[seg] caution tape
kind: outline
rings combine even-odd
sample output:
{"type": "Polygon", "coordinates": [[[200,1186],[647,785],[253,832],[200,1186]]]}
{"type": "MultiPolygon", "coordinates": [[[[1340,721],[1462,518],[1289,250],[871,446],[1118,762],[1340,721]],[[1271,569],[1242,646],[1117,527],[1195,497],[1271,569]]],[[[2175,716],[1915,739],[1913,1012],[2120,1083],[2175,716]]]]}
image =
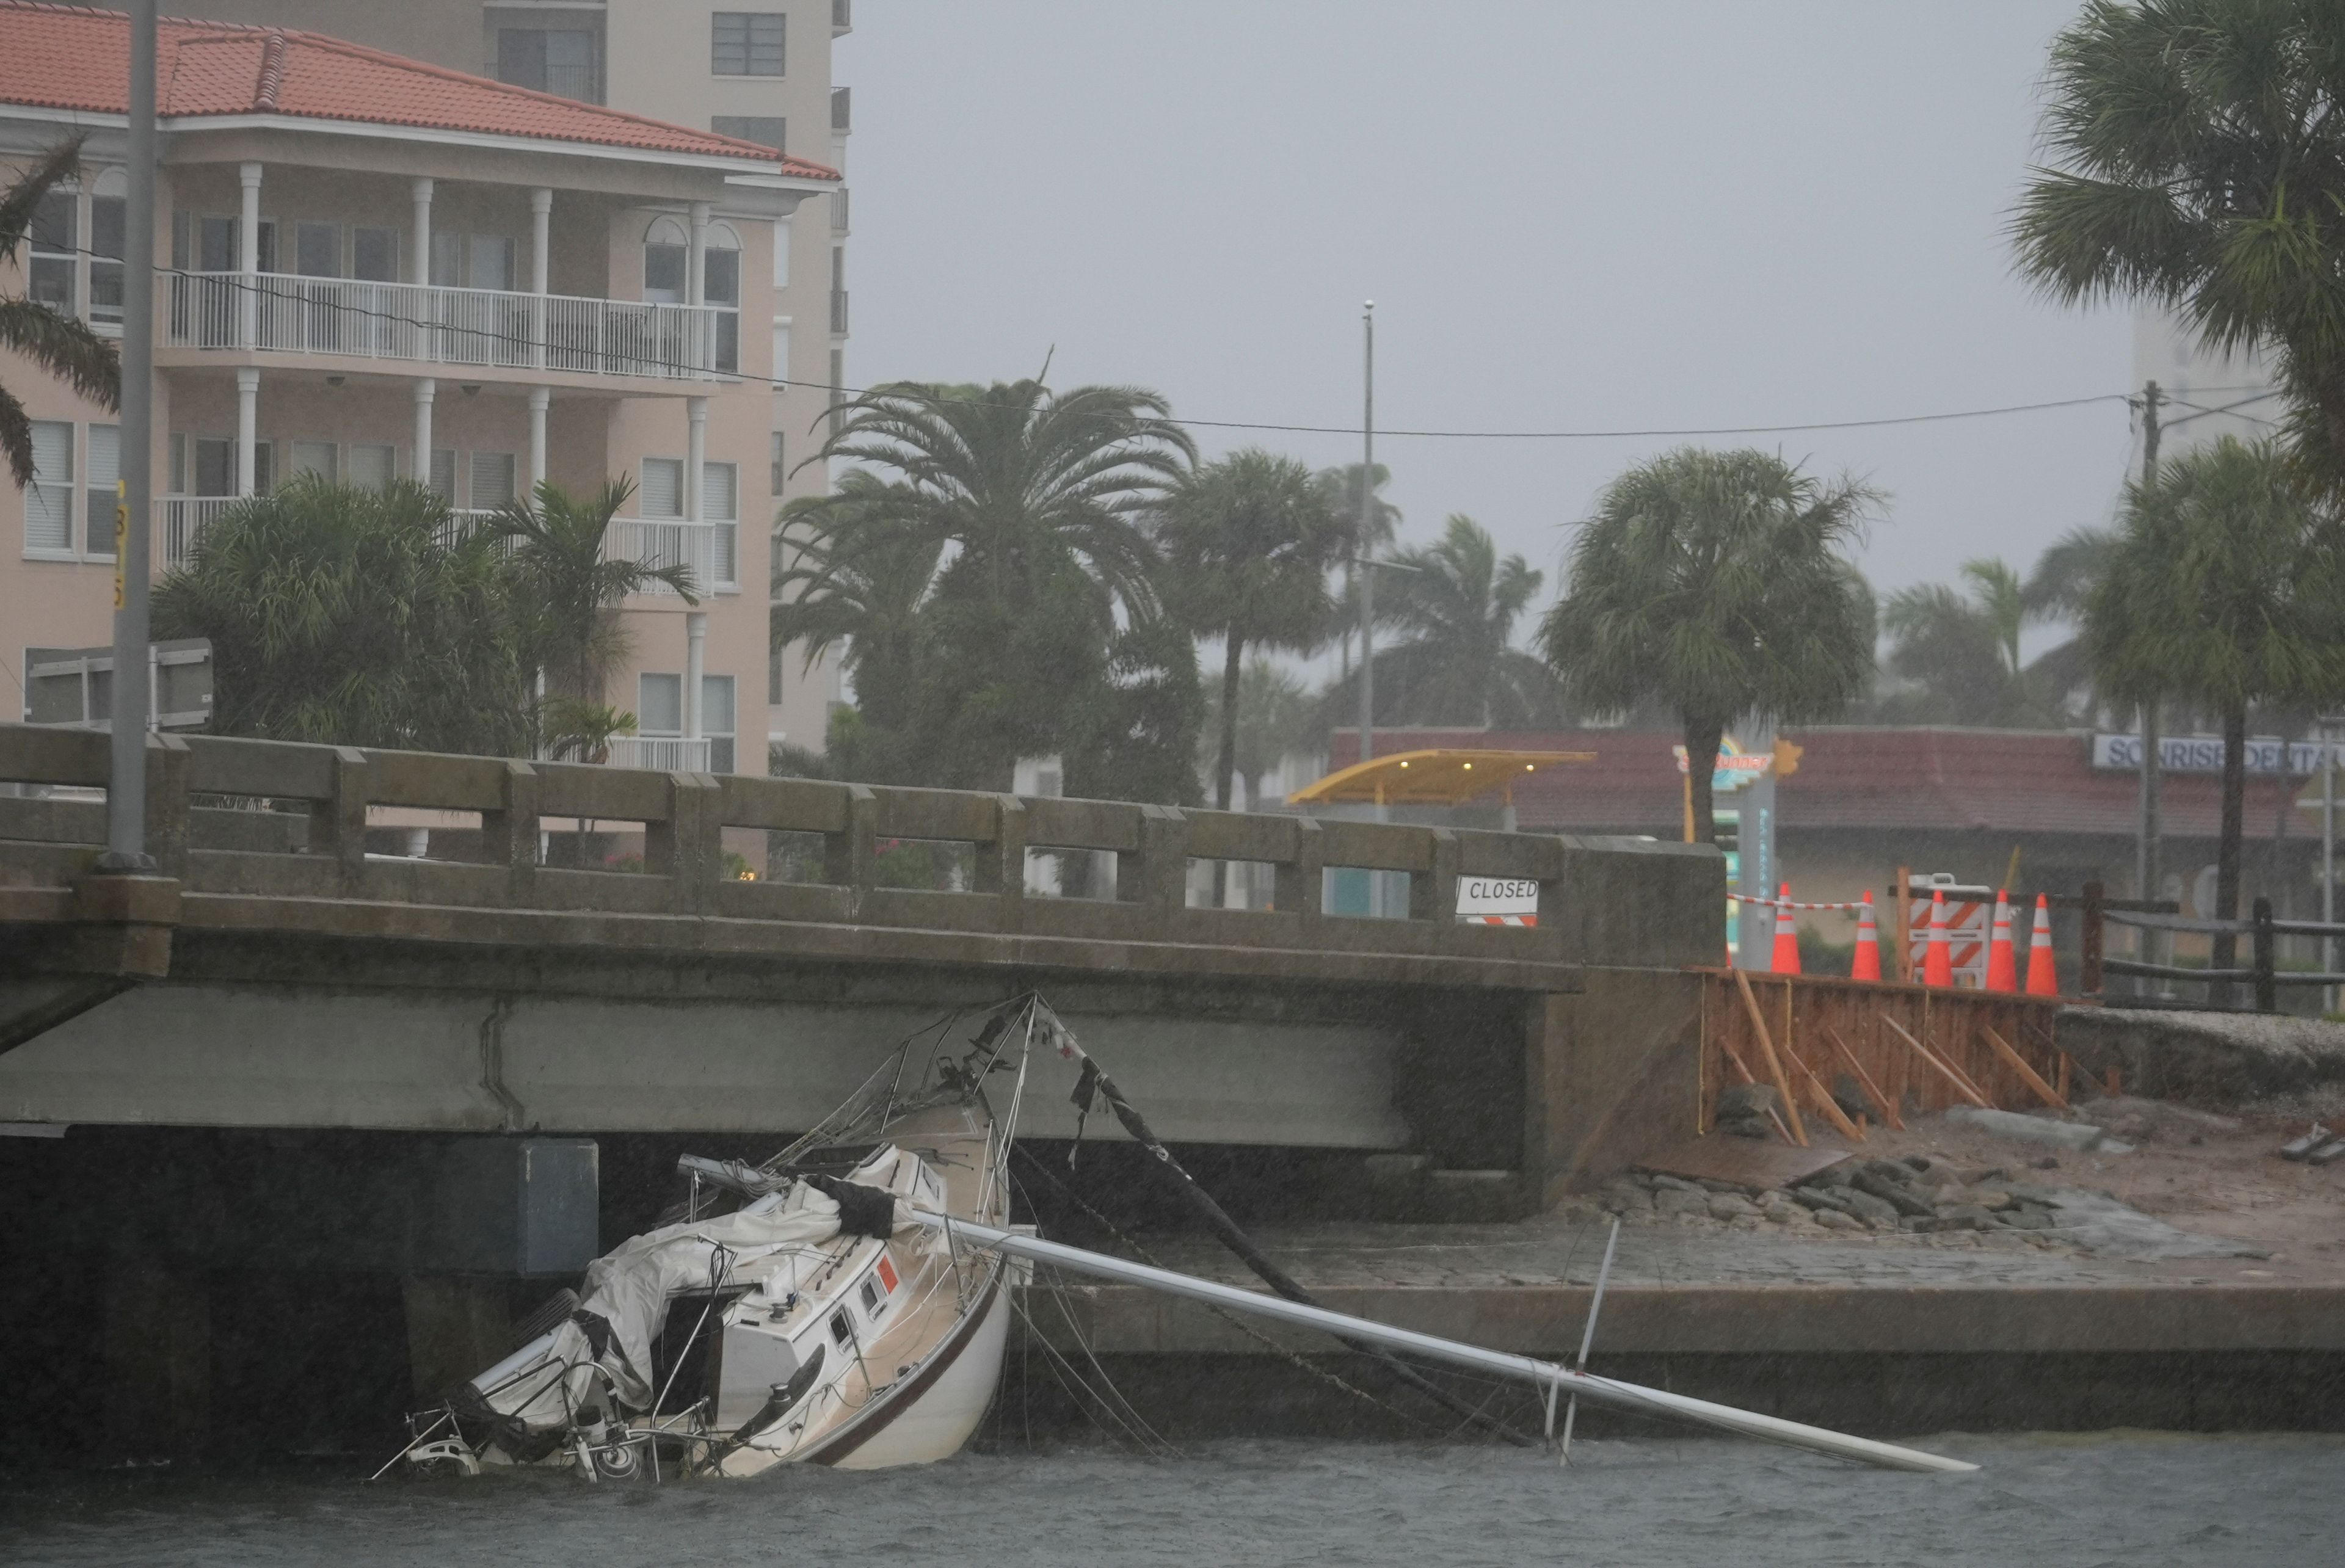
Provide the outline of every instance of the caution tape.
{"type": "Polygon", "coordinates": [[[1765,906],[1811,910],[1853,910],[1863,906],[1863,901],[1828,902],[1807,902],[1756,895],[1747,895],[1729,891],[1727,896],[1731,899],[1765,906]]]}

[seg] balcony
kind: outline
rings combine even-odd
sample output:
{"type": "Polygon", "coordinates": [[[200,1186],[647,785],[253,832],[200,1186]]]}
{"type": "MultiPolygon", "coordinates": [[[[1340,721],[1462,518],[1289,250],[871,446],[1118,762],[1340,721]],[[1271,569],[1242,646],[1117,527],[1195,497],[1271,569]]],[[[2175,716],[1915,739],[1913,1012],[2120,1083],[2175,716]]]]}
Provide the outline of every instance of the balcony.
{"type": "Polygon", "coordinates": [[[844,289],[833,289],[830,294],[830,330],[832,334],[842,336],[848,334],[848,292],[844,289]]]}
{"type": "Polygon", "coordinates": [[[615,767],[704,774],[711,772],[711,741],[708,737],[695,738],[624,735],[610,737],[608,764],[615,767]]]}
{"type": "MultiPolygon", "coordinates": [[[[151,550],[151,568],[158,572],[186,563],[204,531],[217,517],[244,498],[228,496],[160,495],[153,499],[154,536],[151,550]]],[[[440,541],[449,545],[495,513],[485,510],[454,510],[440,541]]]]}
{"type": "MultiPolygon", "coordinates": [[[[605,548],[610,559],[633,561],[652,568],[688,567],[695,595],[737,591],[737,522],[622,518],[612,521],[605,548]]],[[[645,597],[675,597],[675,591],[664,582],[652,582],[640,591],[645,597]]]]}
{"type": "Polygon", "coordinates": [[[851,134],[851,87],[837,86],[830,91],[830,113],[831,127],[834,136],[851,134]]]}
{"type": "Polygon", "coordinates": [[[207,350],[249,350],[399,361],[426,365],[548,370],[584,375],[715,381],[737,369],[737,312],[731,308],[645,302],[288,275],[168,271],[158,275],[163,346],[207,350]]]}
{"type": "Polygon", "coordinates": [[[843,186],[830,192],[831,233],[835,236],[844,236],[849,233],[849,191],[843,186]]]}
{"type": "Polygon", "coordinates": [[[834,37],[845,35],[852,30],[852,0],[832,0],[831,12],[831,29],[834,37]]]}

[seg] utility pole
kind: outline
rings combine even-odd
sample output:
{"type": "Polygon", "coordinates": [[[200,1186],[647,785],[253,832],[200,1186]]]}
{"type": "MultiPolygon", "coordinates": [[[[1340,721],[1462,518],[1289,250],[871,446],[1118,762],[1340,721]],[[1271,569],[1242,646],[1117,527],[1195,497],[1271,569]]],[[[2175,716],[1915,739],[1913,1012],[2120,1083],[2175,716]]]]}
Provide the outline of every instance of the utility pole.
{"type": "MultiPolygon", "coordinates": [[[[2161,895],[2163,876],[2160,850],[2160,711],[2155,697],[2141,705],[2141,738],[2137,863],[2137,896],[2154,900],[2161,895]]],[[[2142,399],[2143,430],[2142,488],[2147,491],[2156,485],[2160,439],[2159,409],[2163,395],[2155,379],[2146,382],[2142,399]]],[[[2162,962],[2164,946],[2155,931],[2143,931],[2139,946],[2150,962],[2162,962]]],[[[2145,976],[2140,983],[2140,994],[2151,995],[2158,988],[2156,981],[2145,976]]]]}
{"type": "Polygon", "coordinates": [[[127,108],[127,188],[125,235],[125,289],[120,364],[118,498],[116,517],[116,578],[107,844],[97,869],[115,874],[151,873],[155,864],[145,849],[145,756],[150,712],[149,587],[152,524],[151,483],[157,76],[157,0],[129,0],[130,32],[127,108]]]}
{"type": "Polygon", "coordinates": [[[1372,553],[1373,477],[1373,397],[1374,373],[1373,300],[1366,302],[1364,310],[1364,441],[1360,494],[1358,556],[1361,655],[1359,690],[1359,761],[1370,761],[1374,754],[1373,713],[1374,689],[1373,666],[1374,566],[1372,553]]]}

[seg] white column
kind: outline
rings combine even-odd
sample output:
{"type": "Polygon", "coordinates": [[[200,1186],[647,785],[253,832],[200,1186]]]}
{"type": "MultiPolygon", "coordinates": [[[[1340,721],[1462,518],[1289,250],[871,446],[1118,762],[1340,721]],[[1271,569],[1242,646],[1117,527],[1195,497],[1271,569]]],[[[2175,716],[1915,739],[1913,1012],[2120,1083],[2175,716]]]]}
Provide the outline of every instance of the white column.
{"type": "Polygon", "coordinates": [[[263,166],[258,162],[243,162],[239,167],[241,202],[239,223],[239,269],[241,276],[240,343],[250,349],[258,342],[259,305],[259,197],[263,166]]]}
{"type": "Polygon", "coordinates": [[[688,420],[687,450],[684,481],[684,512],[687,521],[696,523],[704,521],[703,480],[705,471],[708,400],[705,396],[685,399],[688,420]]]}
{"type": "Polygon", "coordinates": [[[251,497],[257,491],[257,404],[260,373],[257,368],[247,367],[237,369],[238,416],[237,495],[251,497]]]}
{"type": "Polygon", "coordinates": [[[411,181],[412,228],[411,283],[426,286],[430,281],[431,241],[431,212],[434,181],[428,177],[416,177],[411,181]]]}
{"type": "Polygon", "coordinates": [[[548,293],[550,260],[550,216],[553,192],[548,187],[534,187],[530,192],[532,220],[532,256],[531,291],[541,298],[533,310],[532,364],[543,367],[544,363],[549,326],[546,308],[542,298],[548,293]]]}
{"type": "Polygon", "coordinates": [[[694,611],[686,614],[687,651],[684,699],[684,725],[686,740],[703,739],[702,688],[704,683],[705,652],[707,616],[705,612],[694,611]]]}
{"type": "Polygon", "coordinates": [[[705,304],[706,268],[705,264],[706,235],[712,214],[712,204],[706,202],[693,202],[689,207],[690,230],[687,263],[686,298],[689,305],[699,306],[705,304]]]}
{"type": "Polygon", "coordinates": [[[529,395],[529,447],[525,500],[534,507],[537,487],[546,479],[547,416],[551,395],[550,388],[533,388],[529,395]]]}
{"type": "Polygon", "coordinates": [[[432,421],[436,383],[434,378],[419,379],[414,387],[414,454],[411,477],[418,483],[428,487],[431,479],[432,421]]]}

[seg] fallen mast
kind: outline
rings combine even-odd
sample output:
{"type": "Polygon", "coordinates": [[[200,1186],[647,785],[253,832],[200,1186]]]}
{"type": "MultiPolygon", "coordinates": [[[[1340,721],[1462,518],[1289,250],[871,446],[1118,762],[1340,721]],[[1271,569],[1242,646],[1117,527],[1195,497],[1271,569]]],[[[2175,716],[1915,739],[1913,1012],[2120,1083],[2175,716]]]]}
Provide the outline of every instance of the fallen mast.
{"type": "Polygon", "coordinates": [[[1967,1462],[1582,1372],[1537,1358],[1492,1351],[947,1216],[914,1210],[919,1222],[944,1229],[952,1241],[1138,1286],[1526,1382],[1546,1391],[1550,1402],[1560,1393],[1650,1415],[1683,1420],[1766,1441],[1890,1469],[1920,1472],[1963,1472],[1979,1468],[1967,1462]]]}

